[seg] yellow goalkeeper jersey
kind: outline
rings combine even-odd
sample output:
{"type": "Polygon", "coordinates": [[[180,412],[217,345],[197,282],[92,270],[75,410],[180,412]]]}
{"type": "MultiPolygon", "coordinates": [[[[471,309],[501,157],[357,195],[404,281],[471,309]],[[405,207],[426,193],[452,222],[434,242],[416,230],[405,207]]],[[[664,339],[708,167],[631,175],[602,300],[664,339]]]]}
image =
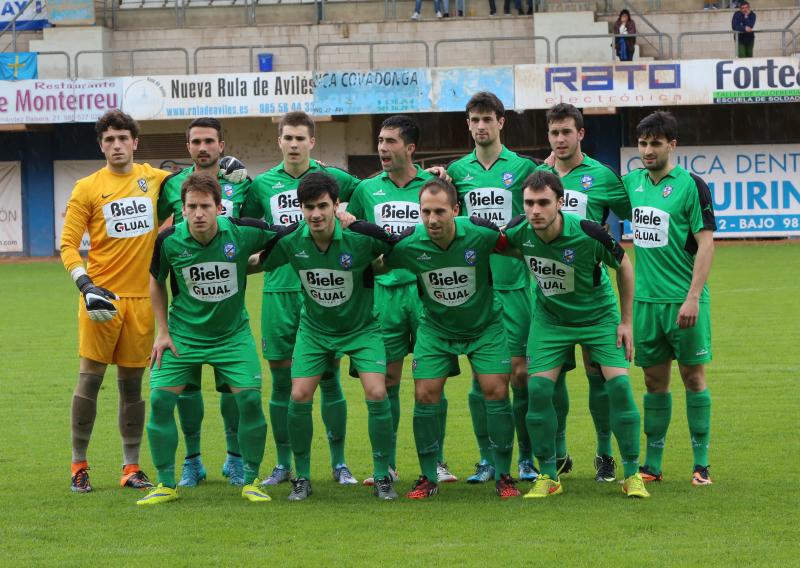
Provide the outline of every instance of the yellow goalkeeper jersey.
{"type": "Polygon", "coordinates": [[[67,206],[60,247],[62,261],[68,271],[82,265],[79,247],[84,232],[88,230],[91,245],[89,250],[87,272],[96,285],[107,288],[121,297],[149,297],[149,266],[158,229],[157,204],[162,182],[170,173],[144,164],[134,164],[130,173],[117,175],[105,167],[76,182],[67,206]]]}

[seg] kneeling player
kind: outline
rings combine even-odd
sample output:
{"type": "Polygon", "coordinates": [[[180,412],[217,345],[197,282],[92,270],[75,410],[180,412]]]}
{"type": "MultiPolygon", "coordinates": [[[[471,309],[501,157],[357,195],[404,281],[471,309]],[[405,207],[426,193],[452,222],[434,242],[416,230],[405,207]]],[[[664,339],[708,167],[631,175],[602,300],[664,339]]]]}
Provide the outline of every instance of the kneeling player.
{"type": "Polygon", "coordinates": [[[508,390],[511,361],[502,320],[502,311],[490,283],[489,259],[501,236],[496,226],[478,218],[457,217],[459,210],[456,189],[448,182],[435,178],[425,183],[420,190],[420,210],[423,223],[404,232],[394,249],[385,259],[386,267],[406,269],[417,275],[423,290],[423,311],[414,348],[413,374],[415,381],[415,401],[413,427],[422,474],[407,497],[414,499],[427,498],[437,493],[437,456],[440,440],[439,404],[448,372],[459,355],[467,354],[486,400],[487,426],[494,454],[496,491],[501,498],[520,496],[510,473],[514,434],[514,425],[508,390]]]}
{"type": "Polygon", "coordinates": [[[529,362],[529,407],[526,421],[541,474],[525,498],[541,498],[562,493],[563,489],[558,478],[556,460],[556,439],[557,419],[553,399],[555,384],[564,363],[571,359],[576,344],[591,351],[592,361],[600,366],[610,401],[611,427],[619,445],[624,469],[623,492],[630,497],[649,497],[638,469],[640,414],[635,404],[628,374],[632,348],[631,320],[632,316],[633,268],[624,251],[600,225],[569,213],[562,213],[564,191],[560,179],[550,172],[537,171],[525,181],[523,194],[525,215],[514,218],[506,229],[508,244],[520,252],[537,282],[535,310],[528,344],[529,362]],[[621,303],[621,319],[617,312],[617,303],[611,283],[602,264],[616,269],[621,303]]]}
{"type": "Polygon", "coordinates": [[[159,485],[136,503],[140,505],[159,504],[177,499],[175,475],[175,455],[179,439],[174,416],[178,396],[185,390],[199,390],[202,364],[214,366],[218,392],[233,392],[239,413],[238,438],[244,464],[242,497],[254,502],[270,501],[270,497],[259,488],[258,471],[263,457],[267,428],[261,402],[261,367],[244,305],[248,256],[263,249],[276,234],[262,221],[217,217],[221,210],[221,191],[218,181],[204,174],[193,174],[184,182],[181,192],[184,222],[162,231],[157,240],[151,266],[150,292],[158,330],[152,353],[153,369],[151,375],[151,411],[147,429],[153,461],[158,472],[159,485]],[[172,304],[167,315],[166,277],[172,272],[172,304]]]}

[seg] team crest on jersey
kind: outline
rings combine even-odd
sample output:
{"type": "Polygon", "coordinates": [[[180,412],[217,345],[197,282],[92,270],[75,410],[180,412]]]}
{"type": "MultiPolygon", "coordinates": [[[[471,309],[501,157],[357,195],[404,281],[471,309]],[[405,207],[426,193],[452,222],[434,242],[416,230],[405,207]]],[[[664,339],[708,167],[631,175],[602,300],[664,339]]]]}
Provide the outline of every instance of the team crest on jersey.
{"type": "Polygon", "coordinates": [[[477,262],[477,250],[470,248],[464,251],[464,259],[467,264],[471,266],[475,265],[477,262]]]}
{"type": "Polygon", "coordinates": [[[662,192],[663,199],[664,198],[668,198],[671,194],[673,190],[672,186],[667,185],[669,186],[665,186],[662,192]]]}
{"type": "Polygon", "coordinates": [[[353,255],[347,252],[343,252],[339,257],[339,261],[340,265],[343,269],[348,270],[352,267],[353,261],[353,255]]]}
{"type": "Polygon", "coordinates": [[[229,242],[224,244],[223,251],[225,256],[230,260],[234,258],[236,254],[236,248],[233,242],[229,242]]]}
{"type": "Polygon", "coordinates": [[[504,184],[506,187],[510,187],[514,182],[514,177],[513,173],[509,172],[505,172],[502,176],[502,180],[504,184]]]}
{"type": "Polygon", "coordinates": [[[234,193],[234,189],[232,185],[230,184],[225,184],[222,188],[222,189],[224,193],[227,197],[231,197],[234,193]]]}
{"type": "Polygon", "coordinates": [[[593,177],[588,175],[583,175],[580,181],[581,186],[586,190],[588,190],[593,184],[593,177]]]}
{"type": "Polygon", "coordinates": [[[144,178],[140,178],[136,181],[141,191],[146,193],[148,190],[147,183],[145,179],[144,178]]]}
{"type": "Polygon", "coordinates": [[[562,255],[563,260],[565,264],[572,265],[574,262],[576,253],[574,249],[567,248],[563,250],[562,255]]]}

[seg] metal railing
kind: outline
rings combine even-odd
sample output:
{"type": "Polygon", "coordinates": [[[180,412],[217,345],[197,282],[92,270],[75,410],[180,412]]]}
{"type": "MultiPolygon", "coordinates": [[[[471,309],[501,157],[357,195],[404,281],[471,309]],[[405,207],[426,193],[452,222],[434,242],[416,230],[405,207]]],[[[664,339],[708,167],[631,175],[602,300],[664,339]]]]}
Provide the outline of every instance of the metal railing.
{"type": "Polygon", "coordinates": [[[380,45],[422,45],[425,49],[425,67],[430,66],[430,60],[429,47],[426,42],[419,40],[410,40],[406,41],[365,42],[334,42],[317,44],[314,49],[313,62],[313,70],[316,71],[319,67],[319,51],[321,48],[332,47],[366,46],[369,47],[369,70],[374,69],[374,47],[380,45]]]}
{"type": "Polygon", "coordinates": [[[439,40],[434,43],[434,67],[438,67],[438,49],[441,44],[449,43],[490,42],[490,64],[495,65],[495,53],[494,46],[496,41],[507,41],[530,40],[534,42],[539,41],[543,41],[546,46],[546,62],[550,64],[551,58],[551,47],[549,38],[542,36],[509,36],[505,37],[484,37],[457,39],[452,38],[448,39],[439,40]]]}
{"type": "Polygon", "coordinates": [[[284,49],[288,48],[299,49],[303,50],[305,63],[304,69],[309,71],[309,52],[307,46],[300,44],[272,44],[268,45],[245,45],[223,46],[208,46],[200,47],[195,49],[193,55],[194,73],[199,74],[199,65],[198,56],[199,52],[243,49],[247,49],[250,65],[250,73],[254,72],[254,63],[253,52],[257,49],[284,49]]]}
{"type": "Polygon", "coordinates": [[[556,38],[554,52],[554,59],[555,63],[559,63],[559,44],[562,40],[571,39],[600,39],[605,38],[612,39],[610,46],[611,55],[613,60],[615,55],[614,40],[618,38],[658,37],[658,45],[659,59],[664,59],[664,40],[666,37],[668,45],[667,59],[671,59],[673,52],[673,41],[671,36],[667,34],[659,32],[651,33],[623,34],[592,34],[570,35],[563,35],[556,38]]]}
{"type": "MultiPolygon", "coordinates": [[[[681,60],[683,52],[682,46],[684,38],[690,36],[729,35],[733,35],[734,40],[731,45],[733,50],[734,58],[737,54],[737,49],[739,32],[731,30],[720,30],[718,31],[697,31],[683,32],[678,35],[677,50],[677,58],[681,60]]],[[[749,33],[761,34],[772,33],[781,33],[781,39],[782,55],[786,56],[788,52],[787,46],[791,45],[794,50],[797,51],[797,35],[794,31],[787,28],[781,28],[777,29],[771,29],[755,30],[749,33]],[[790,42],[786,43],[786,38],[787,33],[791,38],[790,42]]]]}
{"type": "Polygon", "coordinates": [[[184,54],[185,62],[185,75],[191,74],[189,54],[185,48],[169,47],[164,48],[149,48],[127,49],[91,50],[84,50],[76,52],[74,57],[75,79],[80,76],[79,61],[81,55],[98,54],[106,55],[111,54],[127,53],[129,56],[129,76],[134,76],[134,55],[138,53],[163,52],[179,52],[184,54]]]}
{"type": "Polygon", "coordinates": [[[65,59],[66,63],[66,79],[72,79],[71,68],[70,54],[64,51],[39,51],[41,52],[36,52],[38,57],[44,56],[59,55],[63,55],[65,59]]]}

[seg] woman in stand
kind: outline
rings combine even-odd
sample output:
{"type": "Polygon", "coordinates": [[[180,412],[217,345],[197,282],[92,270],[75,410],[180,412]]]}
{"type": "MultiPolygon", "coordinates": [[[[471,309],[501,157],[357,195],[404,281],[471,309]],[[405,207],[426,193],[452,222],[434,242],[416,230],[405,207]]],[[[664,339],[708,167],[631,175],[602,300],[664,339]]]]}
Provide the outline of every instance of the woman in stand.
{"type": "Polygon", "coordinates": [[[615,50],[620,61],[632,61],[636,45],[636,37],[616,37],[619,35],[636,35],[636,27],[634,22],[631,18],[629,10],[622,9],[612,31],[615,35],[614,42],[615,50]]]}

